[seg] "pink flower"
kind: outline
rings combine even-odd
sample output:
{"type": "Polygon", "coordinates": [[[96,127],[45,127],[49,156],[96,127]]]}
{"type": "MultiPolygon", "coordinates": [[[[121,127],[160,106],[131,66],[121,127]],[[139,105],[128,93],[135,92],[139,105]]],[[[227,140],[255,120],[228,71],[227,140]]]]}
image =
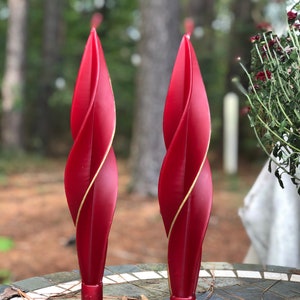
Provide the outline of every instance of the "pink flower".
{"type": "Polygon", "coordinates": [[[255,85],[253,86],[255,90],[259,90],[260,88],[261,87],[257,84],[253,84],[255,85]]]}
{"type": "Polygon", "coordinates": [[[293,26],[296,30],[300,30],[300,24],[297,20],[293,25],[293,26]]]}
{"type": "Polygon", "coordinates": [[[250,111],[251,110],[250,106],[245,106],[243,107],[242,107],[240,111],[240,115],[243,116],[247,115],[250,111]]]}
{"type": "Polygon", "coordinates": [[[261,22],[257,24],[257,28],[264,31],[272,31],[272,25],[271,27],[270,23],[266,22],[261,22]]]}
{"type": "Polygon", "coordinates": [[[251,36],[250,39],[251,43],[254,43],[260,41],[261,37],[258,33],[257,35],[251,36]]]}
{"type": "Polygon", "coordinates": [[[294,21],[297,17],[297,12],[290,11],[287,13],[288,21],[294,21]]]}
{"type": "Polygon", "coordinates": [[[256,73],[255,78],[256,80],[267,81],[265,80],[270,79],[272,74],[270,74],[272,73],[268,70],[264,71],[260,71],[256,73]]]}
{"type": "Polygon", "coordinates": [[[268,46],[270,47],[274,46],[277,42],[277,40],[276,39],[272,39],[268,42],[268,46]]]}

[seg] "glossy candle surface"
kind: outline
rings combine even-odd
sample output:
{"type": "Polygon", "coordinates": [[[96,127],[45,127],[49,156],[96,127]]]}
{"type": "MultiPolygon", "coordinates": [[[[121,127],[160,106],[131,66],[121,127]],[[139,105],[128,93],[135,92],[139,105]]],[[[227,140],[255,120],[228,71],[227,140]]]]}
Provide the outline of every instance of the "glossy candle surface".
{"type": "Polygon", "coordinates": [[[73,96],[71,112],[71,130],[74,143],[68,158],[65,170],[65,191],[70,211],[76,230],[76,241],[78,258],[82,281],[82,299],[102,299],[102,279],[104,270],[109,232],[112,222],[116,203],[118,180],[116,160],[112,146],[116,123],[114,96],[109,75],[104,56],[103,50],[95,29],[93,27],[87,42],[82,59],[73,96]]]}
{"type": "Polygon", "coordinates": [[[168,240],[168,265],[171,299],[175,300],[186,299],[195,299],[195,292],[198,280],[202,251],[202,245],[209,219],[212,202],[212,186],[211,173],[207,155],[210,139],[211,128],[209,107],[206,92],[195,53],[188,34],[185,34],[182,39],[174,66],[165,105],[163,124],[164,139],[167,151],[162,166],[159,181],[158,192],[160,208],[168,240]]]}

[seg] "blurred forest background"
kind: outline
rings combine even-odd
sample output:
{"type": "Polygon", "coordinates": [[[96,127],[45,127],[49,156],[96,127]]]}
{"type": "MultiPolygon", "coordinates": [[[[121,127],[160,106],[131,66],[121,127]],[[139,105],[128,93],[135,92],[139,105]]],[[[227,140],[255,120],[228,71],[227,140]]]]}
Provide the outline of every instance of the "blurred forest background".
{"type": "Polygon", "coordinates": [[[0,0],[0,149],[1,235],[9,237],[9,251],[3,251],[3,240],[0,235],[0,283],[1,279],[1,269],[9,271],[10,280],[76,268],[76,253],[64,244],[74,233],[74,227],[69,216],[63,188],[63,171],[66,158],[72,145],[69,120],[73,91],[82,54],[90,31],[91,19],[102,15],[103,21],[97,30],[101,40],[112,81],[117,111],[117,129],[114,142],[114,148],[119,159],[119,201],[110,241],[108,264],[164,261],[166,241],[157,203],[152,196],[156,196],[157,182],[162,159],[165,152],[162,136],[162,118],[165,98],[175,58],[184,29],[184,20],[188,17],[194,18],[195,28],[191,39],[196,52],[207,91],[212,116],[212,136],[209,156],[213,171],[214,187],[214,203],[202,260],[241,262],[250,244],[237,213],[243,198],[256,176],[265,158],[260,150],[244,113],[245,102],[232,82],[233,77],[238,76],[245,87],[247,83],[237,60],[239,56],[246,66],[250,60],[250,36],[256,33],[260,25],[281,25],[284,18],[286,1],[282,0],[12,0],[0,0]],[[222,163],[223,127],[223,100],[225,95],[232,91],[238,93],[240,98],[239,139],[239,177],[225,176],[221,169],[222,163]]]}
{"type": "MultiPolygon", "coordinates": [[[[96,13],[101,13],[104,19],[98,30],[111,76],[117,109],[117,129],[114,144],[118,157],[130,158],[134,185],[131,189],[142,193],[155,194],[154,190],[164,150],[161,134],[163,106],[172,68],[183,31],[184,18],[192,17],[196,23],[192,39],[206,86],[211,109],[212,127],[211,157],[219,162],[222,156],[222,106],[224,95],[228,92],[237,91],[231,80],[235,76],[243,76],[236,57],[241,57],[245,64],[249,61],[250,47],[249,37],[257,31],[257,25],[266,21],[267,14],[277,17],[278,8],[284,12],[286,1],[272,0],[154,0],[129,0],[0,0],[0,35],[1,129],[1,153],[5,156],[18,153],[32,153],[44,156],[66,156],[72,144],[69,125],[69,115],[75,81],[85,43],[89,34],[91,17],[96,13]]],[[[261,155],[249,126],[247,118],[240,118],[239,143],[240,157],[250,159],[261,155]]],[[[240,107],[244,106],[242,97],[240,107]]]]}

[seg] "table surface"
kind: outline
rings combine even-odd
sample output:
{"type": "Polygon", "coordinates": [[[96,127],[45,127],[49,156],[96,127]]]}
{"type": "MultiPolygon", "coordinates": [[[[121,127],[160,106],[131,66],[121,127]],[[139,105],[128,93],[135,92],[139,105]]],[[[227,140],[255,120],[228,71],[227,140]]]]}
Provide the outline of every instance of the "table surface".
{"type": "MultiPolygon", "coordinates": [[[[289,268],[274,266],[268,266],[241,264],[234,264],[215,262],[210,263],[202,263],[199,278],[197,290],[197,299],[243,299],[247,300],[260,299],[268,300],[287,299],[300,299],[300,270],[289,268]]],[[[104,299],[151,299],[156,300],[169,299],[168,278],[167,269],[165,264],[142,264],[138,265],[130,265],[108,266],[105,270],[105,275],[103,279],[104,287],[104,299]],[[128,298],[121,298],[124,296],[128,298]]],[[[64,272],[56,273],[15,282],[9,286],[5,285],[0,286],[0,299],[5,300],[9,291],[12,292],[11,287],[17,291],[23,291],[28,299],[46,299],[53,297],[53,299],[80,299],[80,291],[81,285],[79,272],[75,270],[71,272],[64,272]]]]}

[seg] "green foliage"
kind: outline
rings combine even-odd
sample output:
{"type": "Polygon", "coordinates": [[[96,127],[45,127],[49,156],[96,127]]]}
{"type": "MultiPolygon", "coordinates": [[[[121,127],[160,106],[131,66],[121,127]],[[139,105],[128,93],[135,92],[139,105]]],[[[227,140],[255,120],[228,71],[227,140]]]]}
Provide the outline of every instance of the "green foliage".
{"type": "MultiPolygon", "coordinates": [[[[297,174],[297,169],[300,165],[300,103],[299,99],[300,91],[300,23],[297,17],[297,13],[295,10],[288,12],[288,17],[289,27],[286,35],[279,37],[270,31],[260,33],[252,37],[253,45],[251,53],[251,68],[250,72],[242,65],[249,79],[249,90],[244,92],[248,100],[249,110],[249,119],[260,145],[268,155],[271,153],[271,159],[278,165],[274,172],[279,181],[282,186],[281,173],[287,173],[292,176],[292,180],[296,185],[300,185],[300,179],[297,174]]],[[[297,9],[296,5],[293,9],[297,9]]]]}
{"type": "Polygon", "coordinates": [[[136,50],[136,41],[130,37],[128,30],[137,27],[137,0],[132,1],[120,0],[115,2],[115,6],[107,10],[104,21],[100,28],[99,32],[101,39],[111,77],[115,97],[117,113],[117,128],[115,142],[115,149],[121,154],[126,154],[129,150],[129,143],[132,130],[133,110],[135,94],[135,79],[136,71],[135,67],[131,62],[131,58],[136,50]]]}
{"type": "Polygon", "coordinates": [[[0,284],[9,284],[11,281],[11,275],[10,271],[4,269],[0,269],[0,284]]]}
{"type": "MultiPolygon", "coordinates": [[[[51,168],[52,161],[46,159],[40,155],[23,153],[19,152],[8,152],[0,151],[0,185],[6,184],[6,179],[7,175],[11,174],[20,173],[30,170],[34,172],[38,169],[47,169],[51,168]]],[[[53,166],[56,167],[56,165],[53,166]]]]}
{"type": "MultiPolygon", "coordinates": [[[[130,63],[131,56],[135,50],[135,42],[128,35],[126,31],[128,27],[134,25],[134,18],[137,4],[136,1],[128,1],[122,0],[114,2],[107,2],[107,5],[100,10],[103,16],[103,22],[98,31],[104,51],[109,71],[111,76],[117,109],[117,123],[116,142],[119,147],[116,151],[127,152],[129,147],[128,142],[124,145],[117,142],[120,141],[129,141],[131,130],[132,110],[134,95],[134,87],[135,67],[130,63]]],[[[54,113],[53,124],[53,129],[57,135],[62,129],[69,128],[68,123],[69,113],[75,81],[84,47],[89,34],[90,22],[92,16],[97,10],[91,6],[86,10],[80,12],[74,11],[74,1],[68,1],[68,5],[64,17],[66,23],[65,44],[62,55],[63,59],[63,64],[61,76],[66,81],[66,86],[62,89],[56,91],[50,101],[54,113]],[[61,122],[57,122],[59,118],[61,122]]]]}
{"type": "MultiPolygon", "coordinates": [[[[0,237],[0,252],[6,252],[12,249],[14,245],[14,244],[13,240],[7,237],[1,236],[0,237]]],[[[0,284],[8,284],[11,280],[10,281],[11,274],[9,270],[4,269],[0,269],[0,284]]]]}
{"type": "MultiPolygon", "coordinates": [[[[130,61],[135,49],[136,42],[129,37],[127,30],[130,26],[135,26],[137,0],[129,1],[106,1],[105,7],[97,8],[93,1],[64,0],[63,24],[61,30],[63,30],[63,45],[56,69],[57,79],[55,83],[56,89],[48,101],[49,105],[50,135],[52,144],[63,143],[68,144],[62,149],[68,149],[71,143],[69,124],[69,115],[75,82],[85,44],[89,35],[91,18],[95,12],[100,12],[103,16],[103,21],[98,31],[105,54],[113,85],[117,110],[117,122],[116,143],[118,147],[117,151],[128,152],[131,129],[132,111],[134,96],[134,86],[135,68],[130,61]]],[[[28,149],[37,149],[40,142],[37,136],[37,114],[39,103],[38,88],[42,62],[41,57],[42,50],[43,18],[45,13],[43,9],[43,1],[35,0],[30,0],[28,40],[28,64],[26,70],[26,102],[25,113],[28,149]]],[[[52,146],[53,151],[57,151],[58,147],[52,146]]]]}
{"type": "MultiPolygon", "coordinates": [[[[136,51],[138,36],[132,37],[129,32],[138,28],[139,17],[138,0],[106,0],[103,7],[97,7],[95,0],[61,0],[64,4],[62,23],[60,27],[62,35],[62,48],[55,69],[57,80],[51,84],[55,86],[54,92],[48,100],[49,108],[49,126],[51,130],[49,140],[53,152],[67,153],[72,143],[70,135],[69,122],[69,116],[74,86],[83,50],[89,34],[91,16],[96,12],[100,12],[103,16],[103,21],[98,31],[101,40],[112,81],[117,110],[117,128],[114,146],[119,155],[128,153],[131,137],[134,108],[136,67],[131,63],[132,56],[136,51]]],[[[212,146],[219,145],[222,134],[222,103],[223,97],[227,92],[227,78],[229,61],[234,59],[230,50],[230,32],[214,28],[208,21],[201,29],[204,35],[200,37],[193,37],[193,44],[197,53],[210,102],[213,128],[212,146]]],[[[36,0],[29,0],[27,46],[27,59],[25,68],[26,80],[26,91],[23,109],[25,116],[24,134],[27,150],[33,150],[40,149],[40,141],[37,132],[39,127],[37,115],[41,96],[39,92],[42,64],[43,23],[46,12],[44,10],[44,1],[36,0]]],[[[0,0],[0,38],[3,42],[0,48],[0,82],[2,78],[4,67],[6,31],[7,27],[7,1],[0,0]]],[[[230,6],[235,0],[217,0],[215,4],[215,12],[218,18],[231,18],[230,6]]],[[[181,2],[186,5],[189,1],[185,0],[181,2]]]]}
{"type": "Polygon", "coordinates": [[[12,239],[6,237],[0,236],[0,252],[5,252],[11,250],[13,248],[14,244],[12,239]]]}

